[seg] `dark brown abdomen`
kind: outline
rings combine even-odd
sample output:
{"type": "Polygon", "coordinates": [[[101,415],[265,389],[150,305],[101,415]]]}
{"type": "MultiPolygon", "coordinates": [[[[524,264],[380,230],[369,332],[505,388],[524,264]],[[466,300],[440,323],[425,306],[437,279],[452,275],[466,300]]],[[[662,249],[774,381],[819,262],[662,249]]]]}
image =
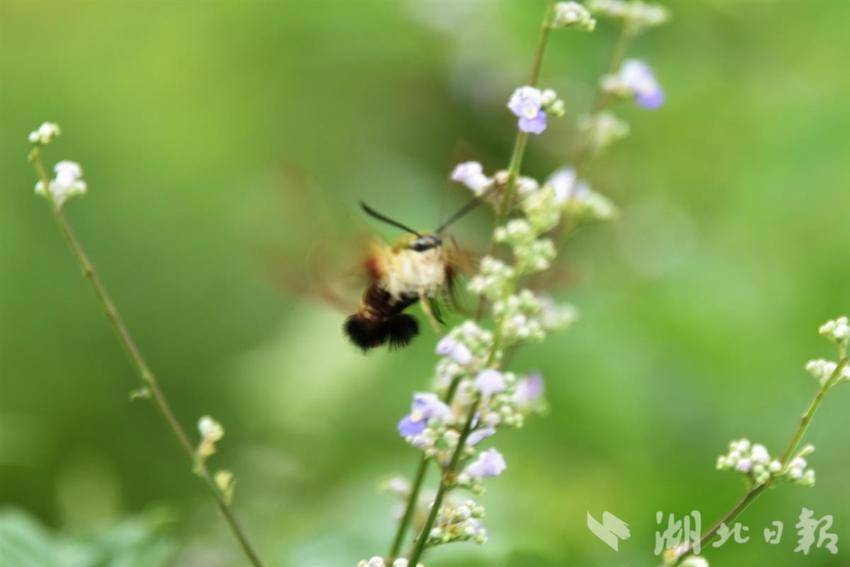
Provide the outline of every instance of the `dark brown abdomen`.
{"type": "Polygon", "coordinates": [[[418,297],[414,296],[397,299],[393,297],[376,283],[372,283],[367,289],[358,312],[348,317],[344,325],[344,331],[351,341],[365,352],[373,348],[387,344],[392,348],[400,348],[407,345],[419,332],[418,322],[415,318],[402,312],[408,307],[418,301],[418,297]]]}

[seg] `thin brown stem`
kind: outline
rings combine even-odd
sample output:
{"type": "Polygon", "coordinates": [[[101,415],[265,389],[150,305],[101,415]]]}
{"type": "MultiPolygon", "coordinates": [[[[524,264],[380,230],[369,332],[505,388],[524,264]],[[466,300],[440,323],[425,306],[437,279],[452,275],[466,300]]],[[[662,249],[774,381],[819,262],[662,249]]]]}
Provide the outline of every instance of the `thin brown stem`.
{"type": "MultiPolygon", "coordinates": [[[[846,355],[842,351],[840,360],[836,368],[827,380],[822,384],[813,400],[806,411],[801,417],[800,422],[780,459],[783,470],[793,457],[804,437],[817,410],[823,401],[826,394],[835,384],[840,377],[848,362],[846,355]]],[[[701,535],[699,542],[700,549],[706,545],[723,525],[727,524],[735,519],[768,488],[773,484],[774,479],[772,478],[763,484],[751,487],[730,510],[725,513],[715,524],[701,535]]],[[[685,559],[695,553],[694,549],[687,547],[676,559],[673,565],[678,565],[685,559]]]]}
{"type": "Polygon", "coordinates": [[[176,438],[179,444],[192,463],[195,471],[202,479],[215,500],[218,508],[249,561],[256,567],[262,567],[263,563],[255,551],[247,536],[205,465],[202,461],[196,458],[193,446],[188,436],[176,417],[161,388],[157,379],[145,360],[118,311],[113,301],[60,206],[56,203],[49,189],[49,179],[40,156],[40,148],[36,148],[31,155],[37,174],[43,184],[55,220],[85,277],[89,282],[123,348],[128,356],[151,400],[176,438]]]}

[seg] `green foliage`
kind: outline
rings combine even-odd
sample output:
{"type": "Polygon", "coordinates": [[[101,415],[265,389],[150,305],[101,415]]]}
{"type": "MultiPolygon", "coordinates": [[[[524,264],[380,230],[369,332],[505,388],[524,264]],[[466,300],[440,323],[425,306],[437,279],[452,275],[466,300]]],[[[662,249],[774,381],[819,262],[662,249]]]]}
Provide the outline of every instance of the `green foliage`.
{"type": "Polygon", "coordinates": [[[164,530],[170,522],[167,516],[161,512],[151,512],[122,520],[100,531],[84,535],[71,535],[53,532],[27,513],[15,508],[0,509],[0,566],[7,567],[151,567],[165,566],[174,555],[175,546],[164,530]]]}

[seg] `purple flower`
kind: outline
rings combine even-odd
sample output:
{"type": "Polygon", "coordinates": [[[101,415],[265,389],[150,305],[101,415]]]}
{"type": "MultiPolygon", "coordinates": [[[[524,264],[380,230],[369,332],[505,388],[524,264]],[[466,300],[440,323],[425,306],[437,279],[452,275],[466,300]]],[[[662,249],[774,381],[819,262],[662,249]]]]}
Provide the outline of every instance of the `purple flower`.
{"type": "Polygon", "coordinates": [[[449,337],[444,337],[437,343],[436,348],[436,353],[440,356],[448,356],[453,350],[458,343],[453,339],[449,337]]]}
{"type": "Polygon", "coordinates": [[[423,419],[427,420],[432,418],[445,419],[451,415],[451,411],[449,407],[439,399],[437,395],[433,393],[415,393],[411,411],[411,415],[415,420],[419,421],[423,419]]]}
{"type": "Polygon", "coordinates": [[[478,479],[499,476],[506,468],[506,463],[502,455],[496,449],[492,448],[479,454],[476,460],[466,467],[465,472],[471,477],[478,479]]]}
{"type": "Polygon", "coordinates": [[[467,438],[467,445],[472,446],[476,445],[483,440],[491,436],[496,432],[495,428],[491,427],[485,427],[487,428],[478,429],[472,432],[467,438]]]}
{"type": "Polygon", "coordinates": [[[449,357],[457,363],[463,365],[469,364],[473,360],[473,355],[467,346],[449,337],[445,337],[438,342],[436,349],[436,353],[441,356],[449,357]]]}
{"type": "Polygon", "coordinates": [[[544,111],[540,110],[534,117],[529,119],[524,117],[519,119],[518,124],[519,129],[527,133],[531,133],[537,135],[545,131],[547,123],[546,120],[547,117],[544,111]]]}
{"type": "Polygon", "coordinates": [[[506,386],[502,373],[494,369],[487,369],[478,374],[474,382],[475,386],[483,396],[488,397],[505,390],[506,386]]]}
{"type": "Polygon", "coordinates": [[[519,118],[518,125],[519,129],[524,132],[536,134],[542,133],[546,128],[546,113],[542,108],[544,104],[544,97],[542,91],[536,88],[529,86],[524,86],[516,89],[510,98],[507,106],[511,111],[515,115],[519,118]]]}
{"type": "Polygon", "coordinates": [[[411,408],[411,412],[400,420],[397,427],[399,432],[403,437],[414,436],[418,435],[424,431],[428,421],[433,418],[443,420],[447,418],[451,415],[451,411],[449,407],[439,399],[437,395],[432,393],[415,393],[411,408]]]}
{"type": "Polygon", "coordinates": [[[405,437],[418,435],[424,431],[426,424],[426,420],[416,421],[413,420],[410,415],[407,415],[401,419],[398,424],[398,430],[401,436],[405,437]]]}
{"type": "Polygon", "coordinates": [[[516,384],[515,391],[513,397],[515,403],[520,406],[529,407],[535,404],[543,395],[545,387],[541,374],[532,374],[527,377],[516,384]]]}
{"type": "Polygon", "coordinates": [[[662,106],[665,100],[665,95],[663,90],[659,85],[656,89],[644,92],[635,92],[635,101],[640,106],[647,109],[656,109],[662,106]]]}
{"type": "Polygon", "coordinates": [[[543,104],[543,97],[542,93],[539,89],[529,86],[524,86],[516,89],[510,98],[508,103],[508,107],[517,117],[530,119],[535,117],[539,112],[543,104]]]}
{"type": "Polygon", "coordinates": [[[632,92],[638,106],[648,109],[656,109],[664,103],[665,97],[663,90],[657,81],[650,67],[644,62],[637,60],[627,60],[622,66],[618,74],[623,87],[632,92]]]}

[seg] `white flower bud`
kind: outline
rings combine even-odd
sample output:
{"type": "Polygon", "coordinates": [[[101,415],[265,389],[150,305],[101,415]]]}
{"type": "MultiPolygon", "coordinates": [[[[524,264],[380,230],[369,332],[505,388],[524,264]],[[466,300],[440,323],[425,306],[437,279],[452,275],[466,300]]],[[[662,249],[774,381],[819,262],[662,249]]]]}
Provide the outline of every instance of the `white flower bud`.
{"type": "Polygon", "coordinates": [[[754,444],[751,450],[751,458],[755,463],[766,464],[771,460],[766,448],[760,444],[754,444]]]}
{"type": "Polygon", "coordinates": [[[584,31],[592,31],[595,29],[596,21],[585,7],[577,2],[570,1],[556,3],[552,25],[556,28],[563,28],[572,27],[584,31]]]}
{"type": "MultiPolygon", "coordinates": [[[[77,195],[85,194],[87,190],[87,184],[82,178],[83,171],[80,165],[72,161],[64,160],[57,163],[54,168],[56,175],[49,183],[49,189],[51,197],[56,206],[60,207],[69,199],[77,195]]],[[[47,193],[43,181],[38,181],[35,187],[35,193],[39,195],[47,197],[47,193]]]]}
{"type": "Polygon", "coordinates": [[[216,449],[215,444],[223,438],[224,434],[224,429],[219,423],[209,416],[202,416],[198,422],[198,429],[201,436],[201,440],[197,450],[197,454],[199,458],[204,459],[215,453],[216,449]]]}
{"type": "Polygon", "coordinates": [[[588,7],[591,12],[606,17],[622,20],[632,34],[636,34],[645,30],[665,23],[669,18],[667,10],[662,6],[637,0],[590,0],[588,7]]]}
{"type": "Polygon", "coordinates": [[[819,328],[819,333],[824,337],[842,347],[846,347],[850,338],[850,323],[847,316],[842,316],[832,320],[828,321],[819,328]]]}
{"type": "Polygon", "coordinates": [[[737,464],[736,468],[739,472],[748,473],[752,470],[752,463],[750,459],[741,459],[737,464]]]}
{"type": "Polygon", "coordinates": [[[39,128],[29,134],[28,138],[29,142],[38,145],[47,145],[60,135],[61,131],[60,127],[56,124],[51,122],[43,122],[39,128]]]}

